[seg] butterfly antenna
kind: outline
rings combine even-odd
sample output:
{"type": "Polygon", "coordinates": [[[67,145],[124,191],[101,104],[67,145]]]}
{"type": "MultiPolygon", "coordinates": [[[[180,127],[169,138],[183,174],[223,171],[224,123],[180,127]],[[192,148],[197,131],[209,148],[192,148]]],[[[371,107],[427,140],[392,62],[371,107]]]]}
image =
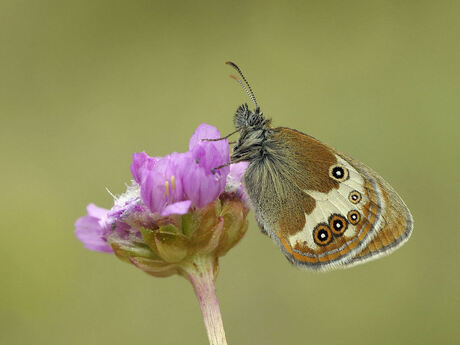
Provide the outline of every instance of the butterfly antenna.
{"type": "Polygon", "coordinates": [[[237,77],[234,75],[230,75],[230,77],[234,79],[241,85],[243,89],[248,95],[251,99],[257,109],[258,106],[254,97],[251,93],[247,88],[243,82],[237,77]]]}
{"type": "Polygon", "coordinates": [[[249,96],[254,104],[256,109],[259,108],[253,91],[250,85],[240,69],[236,64],[230,61],[225,62],[235,69],[241,77],[245,83],[247,87],[246,89],[245,85],[235,76],[231,75],[232,78],[238,81],[243,88],[249,96]]]}

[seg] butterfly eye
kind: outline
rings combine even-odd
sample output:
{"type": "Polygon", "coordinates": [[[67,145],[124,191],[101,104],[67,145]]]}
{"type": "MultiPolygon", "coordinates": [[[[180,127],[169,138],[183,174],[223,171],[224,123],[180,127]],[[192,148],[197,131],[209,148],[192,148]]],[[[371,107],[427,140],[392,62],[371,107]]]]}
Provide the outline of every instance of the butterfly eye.
{"type": "Polygon", "coordinates": [[[329,168],[329,176],[333,179],[339,182],[342,182],[348,179],[349,176],[348,171],[346,168],[340,165],[334,165],[329,168]]]}
{"type": "Polygon", "coordinates": [[[361,218],[359,211],[353,210],[349,212],[348,213],[347,217],[349,222],[353,225],[354,225],[358,224],[361,218]]]}
{"type": "Polygon", "coordinates": [[[357,204],[361,201],[362,197],[361,195],[358,191],[354,190],[349,195],[349,201],[353,203],[353,204],[357,204]]]}
{"type": "Polygon", "coordinates": [[[316,226],[313,232],[313,236],[314,240],[315,243],[320,246],[324,246],[328,244],[332,241],[332,234],[330,229],[328,225],[324,223],[321,223],[316,226]]]}
{"type": "Polygon", "coordinates": [[[346,230],[348,226],[348,223],[346,218],[342,216],[337,214],[333,214],[329,219],[329,226],[332,231],[333,234],[337,236],[341,236],[346,230]]]}

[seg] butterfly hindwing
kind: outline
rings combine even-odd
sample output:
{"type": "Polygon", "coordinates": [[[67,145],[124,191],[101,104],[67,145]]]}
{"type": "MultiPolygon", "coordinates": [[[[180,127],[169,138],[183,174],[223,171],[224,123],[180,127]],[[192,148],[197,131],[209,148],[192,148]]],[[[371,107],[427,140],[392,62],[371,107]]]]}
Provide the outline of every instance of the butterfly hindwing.
{"type": "Polygon", "coordinates": [[[402,199],[386,181],[376,173],[362,163],[346,156],[341,155],[346,159],[364,174],[371,176],[376,182],[382,192],[382,196],[385,206],[382,217],[382,224],[378,232],[364,249],[350,260],[346,266],[350,266],[378,258],[383,255],[387,255],[397,249],[409,239],[413,228],[413,218],[409,210],[402,199]]]}
{"type": "Polygon", "coordinates": [[[309,268],[323,270],[342,266],[350,261],[352,257],[363,250],[379,230],[383,221],[382,214],[385,206],[380,190],[374,180],[362,177],[355,169],[338,156],[336,166],[341,167],[348,174],[348,178],[340,183],[339,188],[323,193],[308,189],[305,193],[312,196],[316,202],[316,207],[310,215],[306,214],[306,225],[294,236],[288,236],[282,240],[283,248],[291,257],[291,261],[297,265],[309,268]],[[356,196],[356,200],[351,199],[356,196]]]}
{"type": "Polygon", "coordinates": [[[297,131],[285,128],[276,128],[274,132],[273,142],[274,148],[282,154],[252,163],[245,174],[245,183],[259,223],[267,234],[276,242],[289,260],[295,265],[307,268],[322,270],[353,265],[371,259],[395,249],[408,239],[412,226],[412,219],[408,210],[400,198],[388,184],[374,172],[361,163],[335,151],[317,140],[297,131]]]}

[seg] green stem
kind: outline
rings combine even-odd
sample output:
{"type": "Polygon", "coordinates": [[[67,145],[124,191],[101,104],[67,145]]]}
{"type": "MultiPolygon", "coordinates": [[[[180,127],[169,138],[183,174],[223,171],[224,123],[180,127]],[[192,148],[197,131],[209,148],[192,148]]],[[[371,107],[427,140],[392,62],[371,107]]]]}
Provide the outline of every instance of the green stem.
{"type": "Polygon", "coordinates": [[[227,345],[219,304],[216,296],[214,283],[215,279],[215,272],[217,269],[217,264],[212,256],[196,256],[190,264],[183,267],[187,277],[189,279],[193,286],[200,305],[209,341],[211,345],[227,345]]]}

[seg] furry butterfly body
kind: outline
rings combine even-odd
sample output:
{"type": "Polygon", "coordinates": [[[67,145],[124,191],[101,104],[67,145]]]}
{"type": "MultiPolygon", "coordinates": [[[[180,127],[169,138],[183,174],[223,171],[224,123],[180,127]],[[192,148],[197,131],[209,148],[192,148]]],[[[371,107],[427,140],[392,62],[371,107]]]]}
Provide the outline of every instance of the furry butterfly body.
{"type": "Polygon", "coordinates": [[[329,147],[310,136],[295,130],[281,127],[273,128],[270,120],[266,119],[258,107],[252,90],[237,66],[230,63],[240,74],[248,87],[247,91],[255,105],[255,110],[251,111],[246,104],[239,107],[235,113],[234,124],[240,136],[233,150],[230,162],[248,161],[249,165],[243,178],[247,194],[254,209],[259,226],[263,232],[273,239],[290,262],[297,266],[308,269],[325,270],[350,266],[368,261],[390,253],[407,241],[411,234],[413,226],[413,219],[407,207],[393,188],[376,173],[365,165],[329,147]]]}

